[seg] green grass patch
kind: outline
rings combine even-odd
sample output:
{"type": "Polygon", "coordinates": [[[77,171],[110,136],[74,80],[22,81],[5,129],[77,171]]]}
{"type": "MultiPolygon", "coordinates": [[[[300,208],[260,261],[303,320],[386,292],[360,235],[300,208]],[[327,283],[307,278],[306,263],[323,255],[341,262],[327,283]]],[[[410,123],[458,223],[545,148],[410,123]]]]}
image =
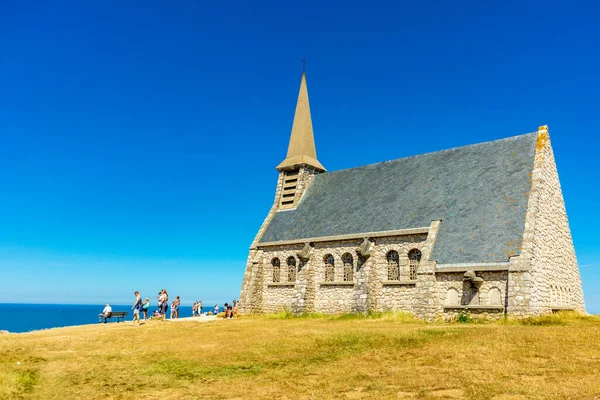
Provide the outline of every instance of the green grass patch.
{"type": "Polygon", "coordinates": [[[161,375],[166,374],[178,379],[190,379],[194,380],[198,379],[209,380],[223,378],[228,378],[238,376],[244,376],[255,375],[261,372],[261,367],[254,364],[239,364],[217,365],[205,365],[195,361],[178,359],[161,359],[154,362],[145,369],[145,373],[152,375],[161,375]]]}
{"type": "Polygon", "coordinates": [[[382,312],[352,313],[331,314],[313,313],[293,313],[288,308],[278,313],[266,314],[262,316],[262,318],[279,320],[284,319],[300,319],[313,320],[318,319],[336,321],[369,320],[384,320],[409,323],[423,323],[425,322],[415,318],[413,314],[405,311],[395,312],[390,311],[382,312]]]}
{"type": "Polygon", "coordinates": [[[35,370],[18,368],[10,370],[3,368],[0,372],[0,399],[15,399],[20,398],[24,395],[32,391],[38,382],[38,376],[35,370]]]}
{"type": "Polygon", "coordinates": [[[262,315],[261,317],[267,319],[283,320],[288,319],[326,319],[331,316],[319,313],[294,313],[289,310],[283,310],[283,311],[276,313],[262,315]]]}

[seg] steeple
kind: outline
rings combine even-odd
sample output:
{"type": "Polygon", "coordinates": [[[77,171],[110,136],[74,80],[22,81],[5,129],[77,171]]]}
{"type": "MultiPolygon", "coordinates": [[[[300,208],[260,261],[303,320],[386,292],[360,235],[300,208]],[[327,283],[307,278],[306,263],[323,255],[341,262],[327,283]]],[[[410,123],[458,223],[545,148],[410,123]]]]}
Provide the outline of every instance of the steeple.
{"type": "Polygon", "coordinates": [[[303,71],[301,82],[295,114],[290,139],[287,155],[286,159],[277,166],[279,171],[295,169],[303,165],[321,172],[327,171],[317,159],[310,110],[305,73],[303,71]]]}

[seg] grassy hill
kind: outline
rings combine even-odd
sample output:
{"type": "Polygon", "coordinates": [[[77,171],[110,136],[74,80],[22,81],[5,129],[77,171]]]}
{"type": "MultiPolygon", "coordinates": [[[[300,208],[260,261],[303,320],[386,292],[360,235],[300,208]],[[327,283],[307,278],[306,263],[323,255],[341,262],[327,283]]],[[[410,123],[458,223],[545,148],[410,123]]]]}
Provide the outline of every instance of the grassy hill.
{"type": "Polygon", "coordinates": [[[0,334],[0,399],[94,399],[98,398],[131,399],[314,399],[331,398],[354,399],[406,398],[431,399],[600,399],[600,318],[563,315],[513,322],[477,324],[423,323],[401,314],[386,314],[377,316],[353,316],[288,318],[284,315],[269,317],[243,317],[236,320],[222,320],[208,323],[151,321],[142,327],[122,324],[113,324],[64,328],[21,334],[0,334]]]}

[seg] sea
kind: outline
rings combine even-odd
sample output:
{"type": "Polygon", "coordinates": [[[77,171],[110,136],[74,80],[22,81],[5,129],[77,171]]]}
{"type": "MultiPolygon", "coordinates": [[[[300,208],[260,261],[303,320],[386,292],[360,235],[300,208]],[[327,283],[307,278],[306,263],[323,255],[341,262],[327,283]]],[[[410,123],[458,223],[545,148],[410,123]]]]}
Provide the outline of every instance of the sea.
{"type": "MultiPolygon", "coordinates": [[[[0,331],[4,330],[15,333],[19,333],[51,328],[98,323],[98,316],[102,311],[106,304],[92,305],[52,304],[18,304],[0,303],[0,331]]],[[[131,321],[133,314],[131,309],[131,305],[111,305],[113,311],[124,311],[128,312],[126,321],[131,321]]],[[[192,317],[192,306],[182,306],[180,308],[179,317],[192,317]]],[[[206,312],[213,311],[214,307],[203,307],[202,312],[206,312]]],[[[156,308],[156,306],[149,308],[153,312],[156,308]]],[[[219,311],[224,310],[221,306],[219,311]]],[[[170,307],[168,312],[170,315],[170,307]]]]}

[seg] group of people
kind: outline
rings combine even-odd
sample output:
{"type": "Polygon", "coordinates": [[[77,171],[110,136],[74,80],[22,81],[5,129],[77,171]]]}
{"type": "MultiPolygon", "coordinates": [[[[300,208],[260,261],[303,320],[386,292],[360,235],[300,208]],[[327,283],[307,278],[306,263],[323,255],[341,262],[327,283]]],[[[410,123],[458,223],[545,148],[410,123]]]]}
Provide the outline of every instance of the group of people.
{"type": "MultiPolygon", "coordinates": [[[[148,318],[148,311],[150,307],[150,300],[147,296],[143,302],[139,290],[134,293],[136,298],[132,307],[133,313],[133,319],[132,324],[136,323],[141,324],[140,314],[143,313],[143,319],[145,322],[148,318]]],[[[169,299],[166,289],[162,289],[157,296],[157,304],[158,306],[152,317],[166,319],[169,305],[168,301],[169,299]]],[[[171,310],[170,319],[179,318],[180,296],[177,296],[171,303],[171,310]]]]}
{"type": "Polygon", "coordinates": [[[136,321],[139,324],[141,324],[140,313],[144,313],[143,314],[145,322],[147,319],[147,315],[150,305],[150,301],[147,296],[143,302],[139,291],[135,291],[134,295],[137,297],[132,307],[133,311],[133,319],[132,324],[135,324],[136,321]]]}
{"type": "Polygon", "coordinates": [[[203,301],[199,300],[195,302],[192,307],[192,316],[200,316],[203,308],[202,302],[203,301]]]}
{"type": "Polygon", "coordinates": [[[233,300],[233,304],[224,303],[224,307],[225,311],[225,316],[224,318],[228,319],[232,319],[233,317],[237,315],[239,302],[235,300],[233,300]]]}
{"type": "MultiPolygon", "coordinates": [[[[135,299],[132,307],[133,313],[133,317],[132,324],[142,324],[142,315],[145,322],[148,318],[148,312],[150,308],[150,300],[147,296],[144,300],[138,291],[134,291],[135,299]]],[[[159,318],[166,319],[169,306],[169,297],[166,290],[162,289],[157,296],[157,308],[151,316],[153,318],[159,318]]],[[[232,304],[224,303],[225,318],[230,319],[238,314],[239,301],[233,300],[232,304]]],[[[179,311],[181,303],[180,296],[177,296],[171,303],[171,309],[170,318],[175,319],[179,318],[179,311]]],[[[203,308],[202,301],[198,300],[192,305],[192,316],[200,316],[203,308]]],[[[107,303],[101,314],[99,314],[100,320],[110,318],[112,311],[112,307],[107,303]]],[[[219,304],[214,306],[214,315],[219,314],[219,304]]]]}

